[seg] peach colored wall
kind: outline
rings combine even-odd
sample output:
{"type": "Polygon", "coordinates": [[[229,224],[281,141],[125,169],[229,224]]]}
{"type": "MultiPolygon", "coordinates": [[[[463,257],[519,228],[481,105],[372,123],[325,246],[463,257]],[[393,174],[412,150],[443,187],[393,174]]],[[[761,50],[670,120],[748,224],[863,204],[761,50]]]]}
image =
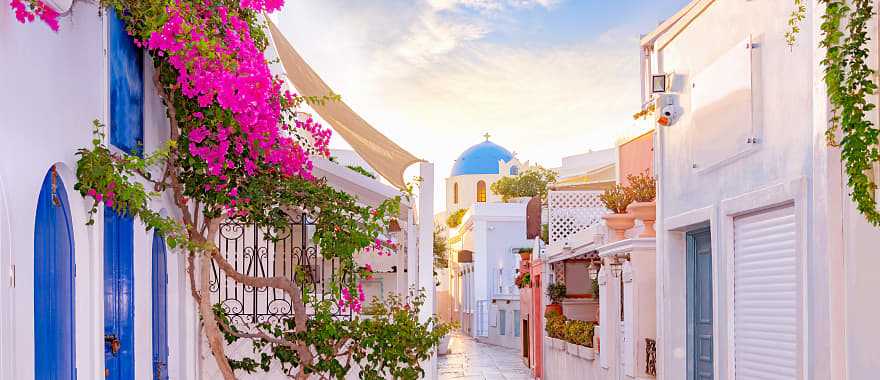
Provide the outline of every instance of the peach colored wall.
{"type": "Polygon", "coordinates": [[[619,146],[619,162],[620,182],[625,185],[628,184],[627,175],[632,174],[636,175],[643,172],[647,169],[649,175],[653,175],[653,159],[654,131],[650,131],[619,146]]]}

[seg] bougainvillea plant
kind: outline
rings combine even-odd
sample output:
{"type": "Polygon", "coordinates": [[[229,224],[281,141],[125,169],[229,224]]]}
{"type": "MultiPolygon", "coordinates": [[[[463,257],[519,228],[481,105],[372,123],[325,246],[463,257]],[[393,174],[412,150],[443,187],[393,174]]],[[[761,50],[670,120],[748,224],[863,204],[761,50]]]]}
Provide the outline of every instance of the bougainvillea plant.
{"type": "MultiPolygon", "coordinates": [[[[102,0],[100,9],[110,9],[121,19],[134,42],[148,53],[154,67],[153,86],[166,108],[171,138],[156,150],[139,157],[109,149],[102,123],[94,122],[92,146],[78,150],[76,190],[93,200],[92,216],[103,206],[141,219],[147,228],[163,235],[170,246],[186,254],[187,273],[209,347],[225,380],[236,378],[235,371],[267,371],[274,364],[279,364],[291,378],[341,378],[356,365],[361,379],[415,378],[424,372],[420,366],[449,328],[434,318],[419,322],[418,311],[424,300],[418,293],[386,304],[384,309],[369,318],[360,318],[365,295],[360,281],[372,275],[372,269],[356,264],[359,255],[387,255],[397,249],[391,240],[383,239],[391,219],[399,217],[399,198],[391,199],[374,208],[361,205],[354,196],[336,190],[312,174],[312,156],[329,157],[330,130],[309,119],[295,118],[297,108],[305,102],[333,101],[335,97],[302,97],[285,90],[282,79],[272,74],[264,54],[269,44],[262,13],[281,9],[283,0],[102,0]],[[312,238],[324,259],[339,263],[328,287],[334,297],[330,302],[307,292],[305,271],[293,264],[293,277],[258,277],[241,273],[214,245],[222,222],[230,221],[280,232],[289,227],[292,216],[304,213],[316,223],[312,238]],[[223,305],[211,305],[209,280],[214,266],[231,279],[247,287],[280,289],[292,304],[292,317],[254,325],[229,322],[223,305]],[[255,357],[227,358],[225,345],[242,338],[251,341],[255,357]],[[154,200],[165,195],[174,200],[176,217],[167,217],[150,207],[154,200]],[[353,319],[335,318],[333,310],[348,309],[356,315],[353,319]]],[[[38,0],[12,0],[11,5],[22,24],[40,18],[57,31],[57,14],[38,0]]]]}

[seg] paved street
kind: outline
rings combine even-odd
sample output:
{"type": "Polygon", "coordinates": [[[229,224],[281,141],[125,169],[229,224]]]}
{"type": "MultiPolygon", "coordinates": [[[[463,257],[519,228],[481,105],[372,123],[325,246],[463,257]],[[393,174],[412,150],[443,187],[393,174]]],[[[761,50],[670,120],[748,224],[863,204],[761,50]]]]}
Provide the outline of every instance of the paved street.
{"type": "Polygon", "coordinates": [[[528,380],[532,379],[529,371],[523,363],[518,350],[481,343],[463,335],[456,334],[452,337],[449,348],[449,354],[439,357],[438,371],[440,380],[455,379],[506,380],[528,380]]]}

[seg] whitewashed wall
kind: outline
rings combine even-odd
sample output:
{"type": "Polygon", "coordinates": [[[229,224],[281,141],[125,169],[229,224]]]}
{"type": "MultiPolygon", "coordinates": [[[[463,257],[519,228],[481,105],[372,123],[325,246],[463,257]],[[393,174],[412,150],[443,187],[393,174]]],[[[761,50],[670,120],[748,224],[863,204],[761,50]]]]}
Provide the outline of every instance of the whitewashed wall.
{"type": "MultiPolygon", "coordinates": [[[[718,1],[713,3],[674,39],[652,56],[653,72],[676,73],[674,89],[683,112],[679,121],[670,127],[658,127],[657,172],[660,179],[658,270],[660,280],[658,334],[661,379],[684,379],[687,349],[685,331],[686,320],[685,267],[684,232],[691,226],[703,223],[711,225],[712,233],[714,305],[715,378],[729,378],[732,351],[729,319],[732,289],[728,288],[727,265],[728,249],[723,238],[732,227],[722,222],[721,203],[760,188],[778,184],[787,184],[811,175],[811,154],[815,141],[810,110],[813,81],[811,38],[804,32],[797,47],[789,48],[784,42],[785,18],[791,11],[790,4],[783,2],[718,1]],[[710,162],[697,162],[700,150],[711,146],[697,146],[700,136],[738,136],[735,130],[724,131],[711,124],[696,125],[693,120],[694,110],[691,106],[693,80],[714,62],[750,36],[756,45],[752,56],[753,104],[752,122],[758,129],[759,144],[749,153],[732,158],[720,157],[729,161],[710,167],[710,162]]],[[[735,117],[746,119],[751,115],[729,115],[718,113],[723,119],[720,124],[736,125],[735,117]]],[[[818,357],[818,346],[813,347],[815,359],[821,362],[826,356],[818,357]]],[[[814,297],[821,298],[822,284],[816,284],[817,292],[814,297]]],[[[810,335],[817,338],[824,332],[814,329],[810,335]]],[[[812,24],[808,20],[802,29],[809,30],[812,24]]],[[[755,209],[766,206],[756,202],[755,209]]]]}
{"type": "MultiPolygon", "coordinates": [[[[34,330],[33,248],[36,201],[43,178],[54,163],[66,187],[74,232],[76,272],[76,365],[79,378],[103,378],[104,347],[103,338],[103,216],[98,213],[95,226],[85,226],[91,201],[82,198],[72,187],[75,183],[76,149],[90,146],[92,119],[107,120],[105,26],[94,5],[77,2],[71,15],[60,18],[60,31],[55,33],[39,22],[26,25],[19,24],[8,6],[0,7],[0,102],[0,258],[3,280],[0,289],[0,378],[32,378],[34,374],[34,330]],[[15,266],[15,287],[10,287],[11,265],[15,266]]],[[[189,291],[185,289],[181,256],[169,250],[168,269],[170,375],[177,379],[195,379],[195,320],[189,308],[189,291]]],[[[137,379],[152,379],[151,278],[151,253],[152,233],[146,233],[140,224],[135,225],[135,367],[137,379]]],[[[145,113],[145,145],[148,151],[156,146],[168,133],[161,105],[147,79],[145,113]]],[[[171,210],[160,201],[153,205],[158,209],[171,210]]],[[[145,78],[151,78],[148,66],[145,78]]]]}
{"type": "Polygon", "coordinates": [[[797,252],[801,265],[802,316],[800,365],[804,378],[827,379],[871,379],[880,367],[880,359],[871,354],[880,332],[869,316],[880,312],[872,297],[880,283],[875,273],[880,230],[867,225],[851,204],[841,173],[839,151],[826,146],[824,135],[829,117],[820,61],[823,53],[818,44],[821,10],[815,1],[807,2],[808,13],[795,47],[788,47],[784,40],[787,16],[793,8],[789,2],[751,1],[714,1],[680,33],[676,27],[658,39],[650,58],[653,72],[674,73],[673,88],[683,112],[681,118],[671,127],[659,127],[655,154],[659,179],[658,252],[658,359],[660,379],[678,379],[686,377],[685,297],[685,232],[695,226],[710,225],[712,230],[715,361],[715,378],[726,379],[733,377],[732,279],[733,217],[782,203],[793,203],[797,220],[797,252]],[[729,49],[750,36],[755,45],[752,58],[753,114],[758,143],[748,152],[709,167],[696,161],[712,144],[696,146],[708,136],[720,136],[718,140],[737,137],[736,116],[716,111],[717,123],[694,124],[692,104],[692,80],[729,49]]]}

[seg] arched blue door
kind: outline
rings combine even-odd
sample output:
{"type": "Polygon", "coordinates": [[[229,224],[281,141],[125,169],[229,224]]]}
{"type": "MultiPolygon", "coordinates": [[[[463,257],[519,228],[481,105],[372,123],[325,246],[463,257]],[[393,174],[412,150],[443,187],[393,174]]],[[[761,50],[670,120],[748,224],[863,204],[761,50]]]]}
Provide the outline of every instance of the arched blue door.
{"type": "Polygon", "coordinates": [[[134,306],[133,243],[133,217],[123,214],[119,214],[111,208],[105,206],[104,213],[104,285],[105,299],[104,303],[105,329],[105,378],[113,380],[127,380],[134,379],[134,306]]]}
{"type": "Polygon", "coordinates": [[[39,195],[36,215],[34,245],[35,367],[35,378],[38,380],[75,379],[74,258],[73,237],[67,196],[61,179],[53,169],[45,176],[39,195]]]}
{"type": "Polygon", "coordinates": [[[167,380],[168,376],[167,315],[167,269],[166,246],[164,239],[159,233],[154,233],[152,247],[152,323],[153,331],[153,376],[155,380],[167,380]]]}

